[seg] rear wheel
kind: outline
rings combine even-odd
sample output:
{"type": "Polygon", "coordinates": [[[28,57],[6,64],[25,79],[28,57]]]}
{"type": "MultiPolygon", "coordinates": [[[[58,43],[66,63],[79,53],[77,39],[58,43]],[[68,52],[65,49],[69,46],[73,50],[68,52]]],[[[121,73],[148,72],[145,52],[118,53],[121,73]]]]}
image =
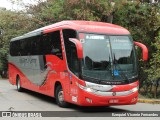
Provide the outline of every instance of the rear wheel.
{"type": "Polygon", "coordinates": [[[17,77],[16,83],[18,92],[22,92],[23,91],[23,87],[22,89],[20,82],[20,77],[17,77]]]}
{"type": "Polygon", "coordinates": [[[59,85],[56,89],[56,94],[55,98],[56,96],[56,101],[59,106],[62,107],[67,107],[68,105],[68,103],[64,101],[64,93],[62,87],[59,85]]]}

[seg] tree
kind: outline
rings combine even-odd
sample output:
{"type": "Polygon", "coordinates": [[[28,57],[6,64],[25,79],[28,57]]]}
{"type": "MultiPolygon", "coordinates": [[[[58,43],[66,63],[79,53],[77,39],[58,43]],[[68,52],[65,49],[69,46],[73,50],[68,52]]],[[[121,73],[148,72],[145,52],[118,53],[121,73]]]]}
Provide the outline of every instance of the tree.
{"type": "Polygon", "coordinates": [[[30,20],[30,17],[24,14],[23,14],[8,10],[0,10],[0,26],[1,30],[0,41],[0,72],[1,76],[3,76],[2,72],[3,74],[5,71],[5,75],[4,75],[6,78],[6,74],[8,69],[8,59],[9,47],[9,43],[10,39],[27,32],[28,31],[32,29],[33,29],[32,24],[31,25],[29,18],[30,20]]]}

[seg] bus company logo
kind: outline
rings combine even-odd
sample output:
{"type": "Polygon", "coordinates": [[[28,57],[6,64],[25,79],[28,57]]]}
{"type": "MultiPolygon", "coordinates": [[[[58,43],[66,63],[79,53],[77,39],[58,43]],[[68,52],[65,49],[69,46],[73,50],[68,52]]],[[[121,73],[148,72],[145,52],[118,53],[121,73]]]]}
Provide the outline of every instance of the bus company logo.
{"type": "Polygon", "coordinates": [[[11,114],[11,112],[2,112],[2,117],[12,117],[11,114]]]}
{"type": "Polygon", "coordinates": [[[116,92],[113,92],[112,95],[115,96],[116,96],[116,92]]]}
{"type": "Polygon", "coordinates": [[[39,112],[2,112],[2,117],[35,117],[33,118],[38,117],[42,117],[42,114],[39,112]]]}

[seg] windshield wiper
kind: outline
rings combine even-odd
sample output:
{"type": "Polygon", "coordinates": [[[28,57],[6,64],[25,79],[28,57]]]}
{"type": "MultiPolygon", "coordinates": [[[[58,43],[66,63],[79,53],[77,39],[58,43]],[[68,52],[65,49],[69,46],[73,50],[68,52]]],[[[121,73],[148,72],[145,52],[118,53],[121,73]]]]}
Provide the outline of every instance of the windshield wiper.
{"type": "Polygon", "coordinates": [[[113,80],[114,80],[114,76],[115,78],[114,73],[114,65],[112,61],[111,62],[111,72],[113,80]]]}
{"type": "Polygon", "coordinates": [[[82,75],[83,77],[83,79],[89,82],[93,82],[99,84],[101,83],[101,80],[97,78],[91,77],[84,74],[82,75]]]}
{"type": "Polygon", "coordinates": [[[111,74],[113,81],[114,79],[114,67],[113,60],[112,51],[112,47],[110,42],[109,40],[110,45],[109,54],[110,52],[109,60],[111,64],[111,74]]]}

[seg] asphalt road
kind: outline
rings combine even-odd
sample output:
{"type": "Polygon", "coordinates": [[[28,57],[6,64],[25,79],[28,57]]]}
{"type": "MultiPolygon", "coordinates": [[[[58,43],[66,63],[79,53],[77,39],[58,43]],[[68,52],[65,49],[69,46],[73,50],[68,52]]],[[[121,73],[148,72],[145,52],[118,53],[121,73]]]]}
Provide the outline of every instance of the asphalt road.
{"type": "MultiPolygon", "coordinates": [[[[74,119],[74,117],[77,119],[83,119],[82,117],[87,117],[88,120],[93,119],[97,119],[97,117],[101,119],[106,119],[107,118],[115,120],[113,117],[106,117],[107,115],[110,116],[111,114],[126,113],[134,111],[136,114],[136,111],[143,111],[142,113],[145,111],[160,111],[160,104],[136,103],[138,104],[134,105],[115,106],[105,107],[81,107],[73,105],[72,105],[68,108],[61,108],[56,104],[55,99],[50,97],[46,96],[33,92],[26,90],[23,92],[19,92],[16,90],[16,86],[11,85],[8,80],[1,80],[0,78],[0,111],[56,111],[56,115],[58,112],[58,115],[67,116],[65,117],[64,117],[58,116],[53,119],[57,119],[62,118],[60,119],[74,119]],[[70,116],[65,115],[67,114],[75,114],[77,115],[75,116],[70,118],[65,118],[70,116]],[[77,117],[76,117],[77,116],[79,116],[81,117],[77,117]]],[[[123,119],[129,120],[133,120],[135,117],[117,117],[115,118],[119,120],[125,120],[123,119]]],[[[147,119],[158,120],[160,120],[160,117],[147,117],[147,119]]],[[[147,120],[146,119],[146,117],[141,117],[143,119],[147,120]]],[[[137,118],[135,119],[139,119],[140,117],[136,117],[137,118]]]]}

